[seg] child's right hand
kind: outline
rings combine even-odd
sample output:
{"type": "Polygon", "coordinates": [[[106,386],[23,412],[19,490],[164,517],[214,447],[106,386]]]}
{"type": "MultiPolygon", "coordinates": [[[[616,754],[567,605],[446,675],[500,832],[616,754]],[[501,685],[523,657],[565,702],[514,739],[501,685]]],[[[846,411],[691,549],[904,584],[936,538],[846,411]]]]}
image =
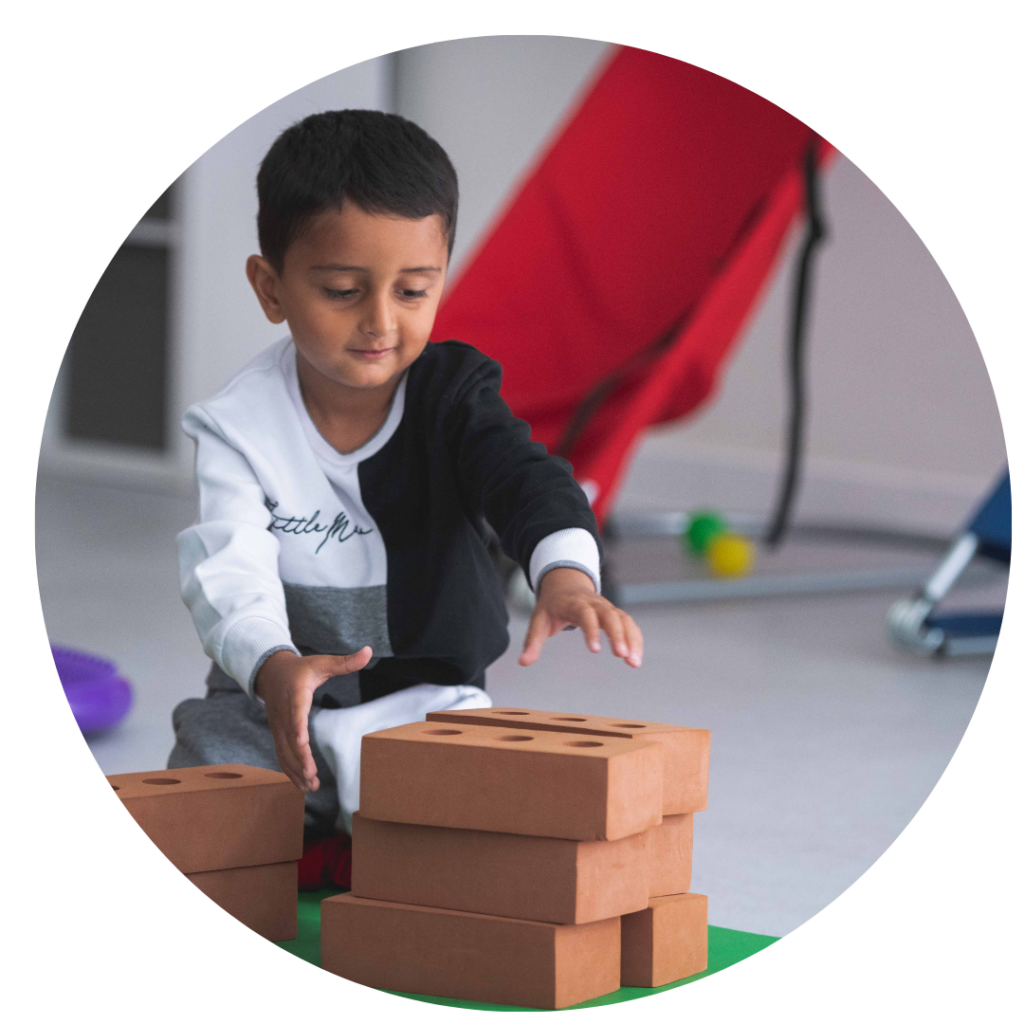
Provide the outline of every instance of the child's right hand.
{"type": "Polygon", "coordinates": [[[368,646],[353,654],[346,656],[317,655],[302,657],[291,651],[280,651],[268,657],[257,674],[254,690],[264,702],[269,726],[273,735],[278,761],[283,771],[302,792],[311,792],[319,789],[319,781],[309,742],[308,718],[314,691],[332,677],[359,671],[371,660],[372,652],[368,646]]]}

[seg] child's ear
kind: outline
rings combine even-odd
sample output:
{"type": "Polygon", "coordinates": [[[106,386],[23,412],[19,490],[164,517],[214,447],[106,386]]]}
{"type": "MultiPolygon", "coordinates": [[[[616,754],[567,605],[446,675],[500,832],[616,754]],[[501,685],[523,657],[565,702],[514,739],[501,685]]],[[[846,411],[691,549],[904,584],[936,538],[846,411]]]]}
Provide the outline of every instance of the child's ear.
{"type": "Polygon", "coordinates": [[[286,318],[278,298],[278,287],[279,277],[272,265],[263,256],[254,254],[249,256],[246,263],[246,275],[268,320],[275,324],[283,323],[286,318]]]}

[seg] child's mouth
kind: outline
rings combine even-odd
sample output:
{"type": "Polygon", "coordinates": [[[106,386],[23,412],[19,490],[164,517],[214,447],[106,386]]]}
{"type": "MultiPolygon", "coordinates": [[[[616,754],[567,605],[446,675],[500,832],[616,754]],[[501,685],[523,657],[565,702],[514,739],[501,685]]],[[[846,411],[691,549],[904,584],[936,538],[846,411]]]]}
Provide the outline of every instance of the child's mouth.
{"type": "Polygon", "coordinates": [[[367,361],[379,361],[394,351],[394,347],[375,350],[349,350],[351,354],[360,359],[367,361]]]}

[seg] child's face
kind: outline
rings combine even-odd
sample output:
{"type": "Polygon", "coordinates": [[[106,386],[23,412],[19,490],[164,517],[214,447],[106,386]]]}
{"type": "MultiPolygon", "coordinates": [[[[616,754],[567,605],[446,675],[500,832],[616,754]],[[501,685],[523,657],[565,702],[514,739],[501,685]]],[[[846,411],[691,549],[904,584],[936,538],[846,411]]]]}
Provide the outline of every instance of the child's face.
{"type": "Polygon", "coordinates": [[[279,275],[263,257],[251,256],[246,269],[267,318],[276,324],[287,320],[299,357],[314,371],[340,385],[361,389],[381,387],[395,380],[422,352],[428,341],[445,281],[447,266],[447,244],[440,215],[417,219],[368,213],[349,201],[341,211],[327,211],[319,215],[286,252],[282,271],[279,275]]]}

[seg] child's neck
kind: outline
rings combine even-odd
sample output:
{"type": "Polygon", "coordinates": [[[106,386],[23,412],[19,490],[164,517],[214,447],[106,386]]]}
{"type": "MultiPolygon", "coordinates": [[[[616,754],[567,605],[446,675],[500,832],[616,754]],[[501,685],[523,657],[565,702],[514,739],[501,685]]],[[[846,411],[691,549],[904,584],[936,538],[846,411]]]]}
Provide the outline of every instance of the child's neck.
{"type": "Polygon", "coordinates": [[[332,447],[342,454],[349,454],[361,448],[377,434],[387,419],[395,392],[401,379],[401,372],[379,387],[365,388],[354,388],[331,380],[321,374],[299,356],[296,361],[300,392],[309,415],[319,432],[332,447]]]}

